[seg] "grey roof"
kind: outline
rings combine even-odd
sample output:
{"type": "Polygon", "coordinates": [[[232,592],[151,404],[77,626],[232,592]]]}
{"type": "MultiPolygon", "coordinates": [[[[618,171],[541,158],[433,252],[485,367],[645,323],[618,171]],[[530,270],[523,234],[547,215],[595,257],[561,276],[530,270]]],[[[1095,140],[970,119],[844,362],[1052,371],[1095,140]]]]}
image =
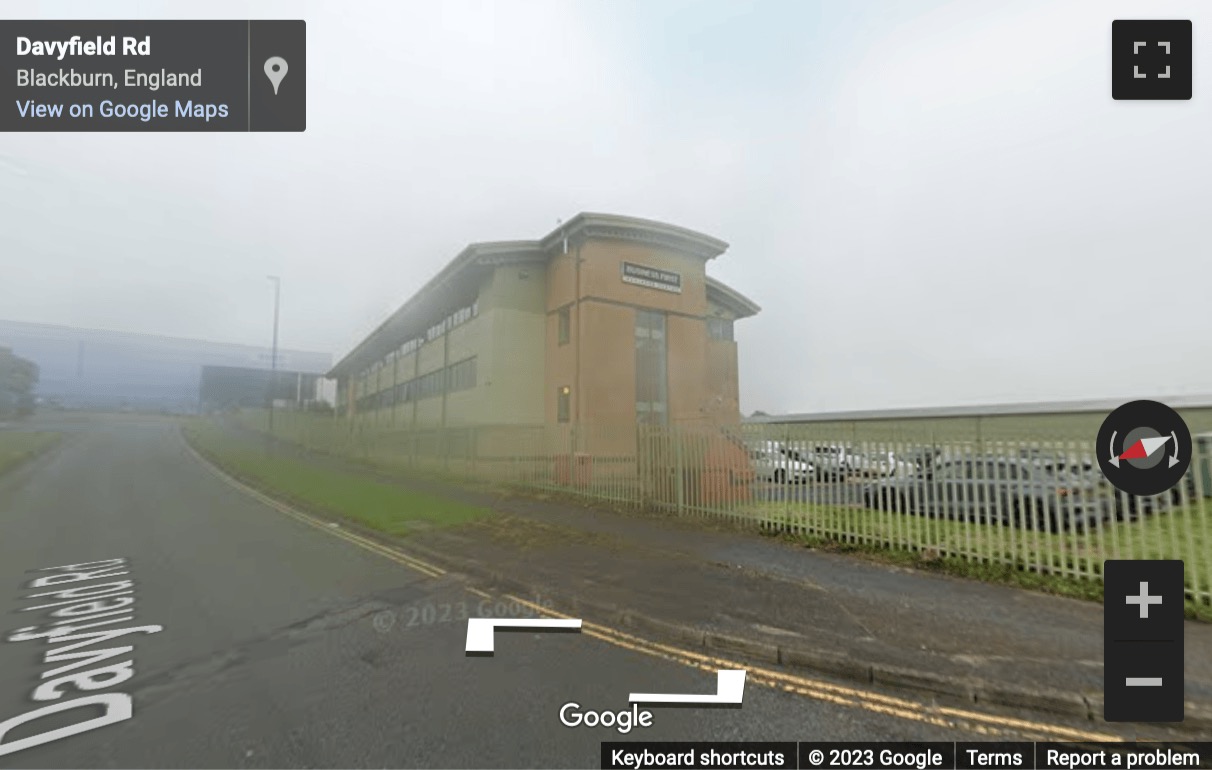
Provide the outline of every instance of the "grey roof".
{"type": "MultiPolygon", "coordinates": [[[[1137,398],[1100,398],[1095,399],[1002,404],[922,407],[880,410],[846,411],[819,413],[802,413],[745,418],[745,422],[757,424],[770,424],[905,419],[921,419],[1029,414],[1061,414],[1091,412],[1109,412],[1121,405],[1137,398]]],[[[1158,396],[1152,399],[1161,401],[1176,409],[1191,408],[1212,408],[1212,395],[1177,395],[1173,396],[1158,396]]]]}
{"type": "MultiPolygon", "coordinates": [[[[15,351],[52,349],[68,351],[74,368],[76,353],[84,346],[100,351],[110,351],[162,360],[183,361],[199,365],[211,365],[269,369],[272,362],[270,345],[251,345],[158,335],[30,322],[0,320],[0,347],[11,347],[15,351]]],[[[278,347],[277,356],[278,369],[307,373],[322,374],[331,366],[331,353],[308,351],[278,347]]]]}

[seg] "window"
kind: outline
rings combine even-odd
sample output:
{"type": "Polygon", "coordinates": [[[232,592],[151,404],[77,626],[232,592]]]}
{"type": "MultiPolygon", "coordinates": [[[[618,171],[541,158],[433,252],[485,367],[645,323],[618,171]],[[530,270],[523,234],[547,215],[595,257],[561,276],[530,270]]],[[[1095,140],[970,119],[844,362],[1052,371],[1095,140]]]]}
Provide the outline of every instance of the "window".
{"type": "Polygon", "coordinates": [[[733,321],[728,319],[718,318],[709,318],[707,321],[707,328],[709,337],[714,340],[730,341],[734,341],[733,330],[733,321]]]}
{"type": "Polygon", "coordinates": [[[566,423],[570,421],[570,403],[571,399],[569,386],[562,386],[557,391],[557,422],[566,423]]]}
{"type": "Polygon", "coordinates": [[[635,330],[636,360],[636,401],[637,421],[644,424],[665,424],[667,420],[667,382],[666,359],[666,319],[664,313],[637,309],[635,330]]]}
{"type": "Polygon", "coordinates": [[[570,311],[570,307],[566,306],[558,310],[558,344],[563,345],[568,344],[570,340],[570,328],[571,324],[570,311]]]}
{"type": "Polygon", "coordinates": [[[442,383],[445,372],[442,369],[425,375],[420,378],[420,383],[418,399],[424,399],[440,395],[442,391],[442,383]]]}
{"type": "Polygon", "coordinates": [[[476,387],[476,359],[473,357],[452,365],[447,370],[447,392],[455,392],[476,387]]]}

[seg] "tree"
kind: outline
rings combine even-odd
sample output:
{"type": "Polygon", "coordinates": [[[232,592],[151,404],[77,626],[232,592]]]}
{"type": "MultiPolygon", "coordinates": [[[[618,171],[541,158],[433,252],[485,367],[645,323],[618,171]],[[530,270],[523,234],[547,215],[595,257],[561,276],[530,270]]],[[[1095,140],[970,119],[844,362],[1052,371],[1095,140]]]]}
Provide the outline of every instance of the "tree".
{"type": "Polygon", "coordinates": [[[39,379],[39,368],[34,362],[17,356],[8,348],[0,348],[0,417],[19,417],[28,415],[34,411],[35,401],[34,389],[39,379]]]}

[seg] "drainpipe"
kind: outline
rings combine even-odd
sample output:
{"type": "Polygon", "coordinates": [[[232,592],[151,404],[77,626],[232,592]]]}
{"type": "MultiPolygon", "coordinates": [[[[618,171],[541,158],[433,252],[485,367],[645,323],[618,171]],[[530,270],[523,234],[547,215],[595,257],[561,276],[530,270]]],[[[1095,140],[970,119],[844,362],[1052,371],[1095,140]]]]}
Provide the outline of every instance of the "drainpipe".
{"type": "Polygon", "coordinates": [[[580,421],[581,390],[580,386],[581,378],[581,350],[583,321],[581,303],[581,244],[578,243],[575,253],[575,295],[574,299],[576,310],[576,327],[574,377],[574,425],[578,425],[580,421]]]}
{"type": "Polygon", "coordinates": [[[392,394],[390,401],[391,401],[391,423],[393,427],[397,427],[399,413],[400,409],[397,400],[398,393],[399,361],[399,347],[393,357],[392,394]]]}

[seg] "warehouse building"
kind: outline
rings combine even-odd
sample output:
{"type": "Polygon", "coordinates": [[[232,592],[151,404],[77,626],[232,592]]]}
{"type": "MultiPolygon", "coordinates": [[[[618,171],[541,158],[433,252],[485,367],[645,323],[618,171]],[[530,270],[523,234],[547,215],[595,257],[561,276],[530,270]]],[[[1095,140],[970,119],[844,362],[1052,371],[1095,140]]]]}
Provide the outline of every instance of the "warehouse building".
{"type": "Polygon", "coordinates": [[[400,428],[452,428],[488,425],[663,425],[702,422],[740,422],[735,322],[758,313],[758,305],[706,274],[706,263],[724,253],[728,245],[713,237],[669,224],[616,215],[581,213],[540,240],[472,244],[333,367],[328,376],[337,381],[338,411],[361,424],[400,428]]]}
{"type": "Polygon", "coordinates": [[[0,346],[30,361],[40,370],[35,392],[42,408],[90,409],[122,409],[187,413],[268,405],[270,397],[285,405],[305,407],[321,397],[320,388],[324,373],[331,367],[332,357],[327,353],[278,349],[275,369],[272,348],[54,325],[0,320],[0,346]]]}

